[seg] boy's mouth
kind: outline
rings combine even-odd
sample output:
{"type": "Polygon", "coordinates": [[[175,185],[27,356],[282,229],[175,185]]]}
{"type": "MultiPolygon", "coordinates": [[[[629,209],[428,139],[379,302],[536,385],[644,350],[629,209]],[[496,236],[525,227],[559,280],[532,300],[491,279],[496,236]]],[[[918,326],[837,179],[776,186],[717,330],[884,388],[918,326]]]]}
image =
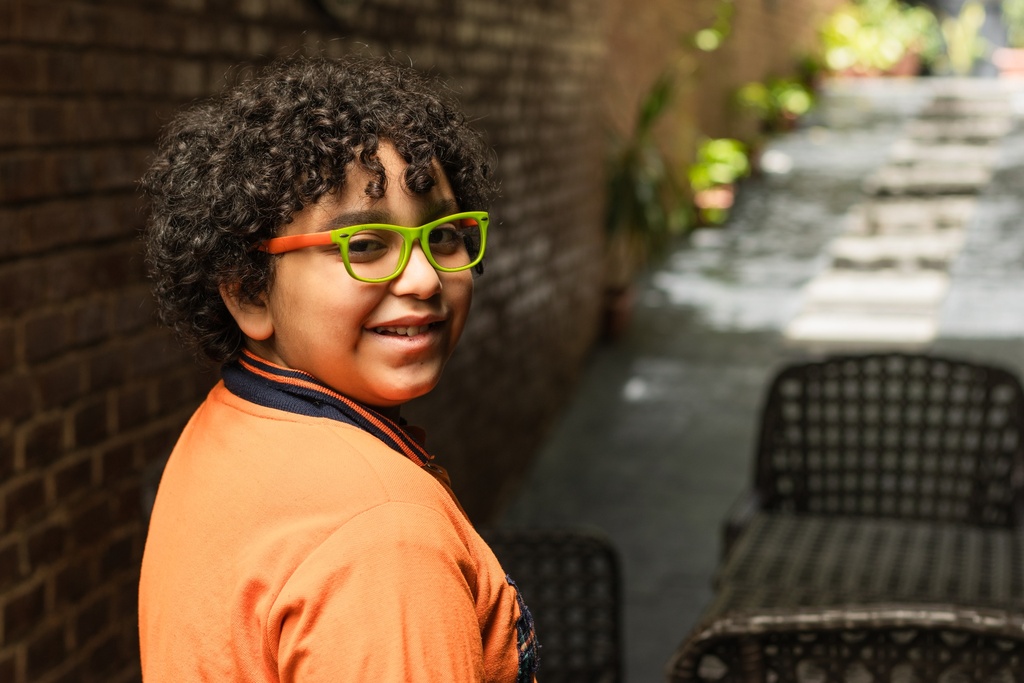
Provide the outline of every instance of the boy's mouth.
{"type": "Polygon", "coordinates": [[[389,326],[372,328],[375,333],[386,335],[403,336],[412,337],[425,332],[438,323],[430,323],[432,324],[408,326],[389,326]]]}

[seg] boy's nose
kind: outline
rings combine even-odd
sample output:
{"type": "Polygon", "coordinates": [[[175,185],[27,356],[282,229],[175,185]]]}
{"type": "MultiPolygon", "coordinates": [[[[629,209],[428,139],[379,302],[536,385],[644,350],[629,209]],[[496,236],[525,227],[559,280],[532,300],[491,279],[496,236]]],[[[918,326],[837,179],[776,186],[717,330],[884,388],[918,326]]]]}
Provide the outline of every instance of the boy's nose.
{"type": "Polygon", "coordinates": [[[441,282],[439,274],[427,258],[421,246],[416,242],[412,247],[408,263],[400,275],[392,281],[392,291],[398,295],[412,295],[422,299],[427,299],[437,294],[441,289],[441,282]]]}

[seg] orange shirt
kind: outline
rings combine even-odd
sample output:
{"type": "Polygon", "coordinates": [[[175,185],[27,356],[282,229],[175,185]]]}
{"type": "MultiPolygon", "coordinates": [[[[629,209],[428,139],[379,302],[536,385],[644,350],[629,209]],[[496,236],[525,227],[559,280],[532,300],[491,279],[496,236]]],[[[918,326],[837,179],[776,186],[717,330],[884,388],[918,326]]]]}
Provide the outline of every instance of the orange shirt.
{"type": "Polygon", "coordinates": [[[143,676],[146,683],[201,681],[333,682],[362,681],[516,681],[519,664],[516,627],[520,609],[515,592],[495,558],[443,485],[420,466],[355,426],[322,417],[310,417],[254,404],[230,393],[221,382],[215,387],[186,427],[166,466],[156,499],[143,559],[139,598],[140,638],[143,676]]]}

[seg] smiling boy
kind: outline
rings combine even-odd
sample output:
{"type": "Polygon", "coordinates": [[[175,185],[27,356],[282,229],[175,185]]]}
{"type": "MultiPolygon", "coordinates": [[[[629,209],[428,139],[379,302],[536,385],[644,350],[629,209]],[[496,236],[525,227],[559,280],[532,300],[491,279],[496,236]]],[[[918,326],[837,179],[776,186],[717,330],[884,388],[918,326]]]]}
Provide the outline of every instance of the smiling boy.
{"type": "Polygon", "coordinates": [[[486,242],[490,196],[489,151],[452,104],[418,74],[386,60],[351,58],[341,61],[302,59],[282,62],[173,120],[142,183],[152,209],[145,240],[161,319],[204,356],[222,365],[222,379],[192,417],[168,461],[154,505],[142,568],[138,609],[144,681],[532,681],[538,650],[529,611],[454,499],[446,475],[397,416],[400,405],[432,390],[463,331],[486,242]]]}

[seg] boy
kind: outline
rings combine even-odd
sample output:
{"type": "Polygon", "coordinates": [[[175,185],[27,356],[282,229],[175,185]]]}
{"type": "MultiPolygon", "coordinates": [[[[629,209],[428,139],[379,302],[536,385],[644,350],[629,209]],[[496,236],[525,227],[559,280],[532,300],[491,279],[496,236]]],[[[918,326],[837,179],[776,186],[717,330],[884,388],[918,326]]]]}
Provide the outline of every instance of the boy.
{"type": "Polygon", "coordinates": [[[144,681],[531,681],[536,667],[536,645],[529,612],[453,497],[446,476],[397,417],[400,405],[433,389],[463,329],[486,240],[488,202],[493,195],[488,149],[452,105],[415,72],[385,60],[351,58],[341,61],[302,59],[283,61],[219,97],[185,112],[167,127],[143,186],[152,208],[145,241],[161,319],[210,360],[222,364],[222,378],[186,426],[165,468],[154,507],[142,565],[139,614],[144,681]]]}

